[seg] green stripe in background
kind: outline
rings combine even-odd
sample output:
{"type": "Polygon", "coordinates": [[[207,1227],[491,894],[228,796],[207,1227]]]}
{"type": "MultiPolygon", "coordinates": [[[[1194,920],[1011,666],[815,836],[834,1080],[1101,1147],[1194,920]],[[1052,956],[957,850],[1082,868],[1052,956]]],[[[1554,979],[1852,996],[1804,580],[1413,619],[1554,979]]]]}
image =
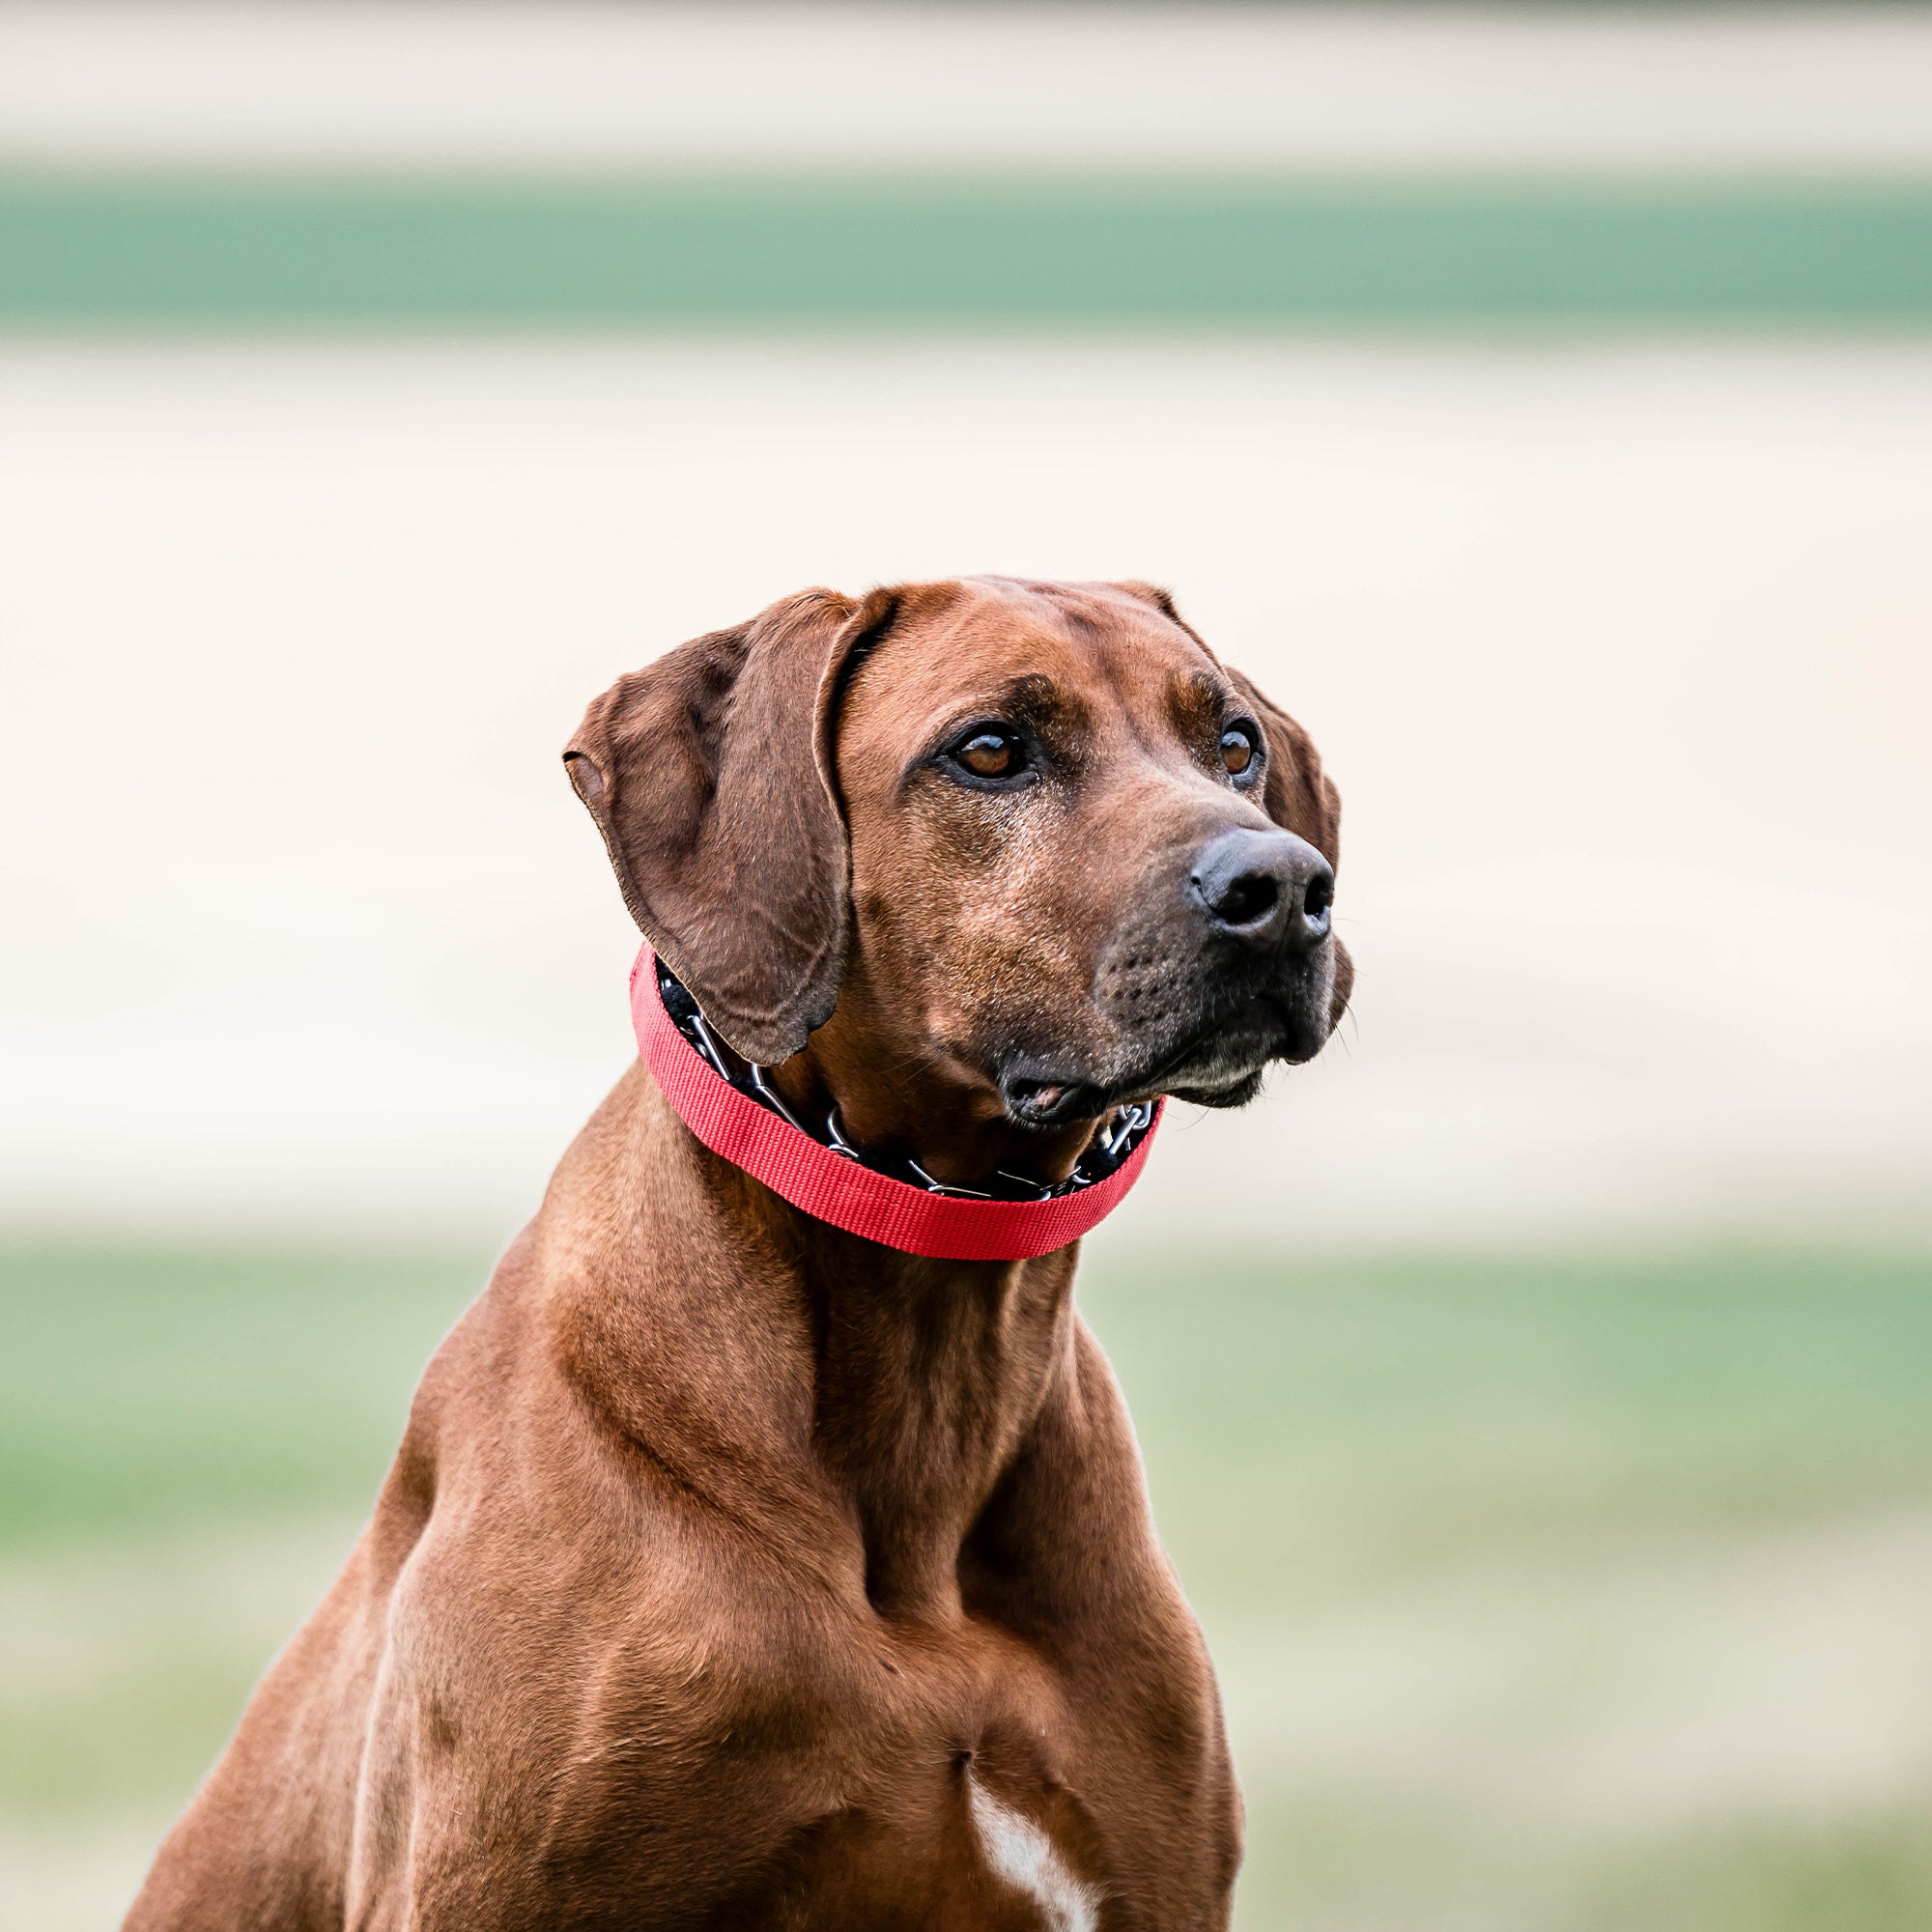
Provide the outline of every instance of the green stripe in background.
{"type": "Polygon", "coordinates": [[[0,327],[14,332],[171,332],[1066,327],[1160,329],[1535,324],[1609,327],[1918,328],[1932,321],[1932,179],[1856,184],[1137,182],[676,181],[19,176],[0,180],[0,327]]]}

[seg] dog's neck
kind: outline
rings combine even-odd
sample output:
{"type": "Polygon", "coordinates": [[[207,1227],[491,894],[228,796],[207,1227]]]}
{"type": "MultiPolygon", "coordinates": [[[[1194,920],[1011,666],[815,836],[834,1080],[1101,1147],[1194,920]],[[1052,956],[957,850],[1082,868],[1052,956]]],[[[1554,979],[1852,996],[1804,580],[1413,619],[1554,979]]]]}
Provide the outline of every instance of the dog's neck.
{"type": "Polygon", "coordinates": [[[1073,1247],[1030,1262],[964,1263],[920,1259],[840,1232],[801,1212],[698,1144],[639,1065],[627,1075],[560,1166],[540,1226],[602,1230],[591,1242],[578,1236],[552,1316],[556,1359],[582,1398],[638,1456],[639,1481],[664,1481],[760,1541],[785,1517],[796,1547],[798,1515],[815,1518],[832,1585],[848,1588],[857,1574],[875,1609],[917,1620],[943,1619],[961,1607],[961,1562],[1053,1392],[1074,1374],[1073,1247]]]}
{"type": "MultiPolygon", "coordinates": [[[[829,1229],[767,1194],[762,1205],[789,1230],[818,1338],[816,1444],[822,1464],[849,1498],[865,1544],[867,1596],[884,1614],[945,1614],[959,1608],[961,1555],[1031,1430],[1057,1373],[1071,1374],[1071,1288],[1078,1244],[1031,1262],[962,1263],[909,1256],[829,1229]]],[[[973,1188],[1001,1169],[1054,1182],[1070,1173],[1100,1123],[1090,1120],[1047,1135],[1013,1125],[985,1081],[934,1049],[924,1025],[888,1030],[889,1016],[856,973],[833,1020],[780,1073],[791,1084],[791,1098],[811,1109],[834,1104],[856,1145],[904,1148],[934,1179],[973,1188]]]]}
{"type": "Polygon", "coordinates": [[[1057,1376],[1071,1373],[1073,1248],[1028,1263],[957,1263],[912,1258],[810,1224],[800,1231],[798,1282],[812,1313],[816,1341],[815,1459],[848,1503],[864,1546],[867,1594],[879,1612],[920,1618],[951,1615],[961,1606],[961,1556],[1031,1433],[1057,1376]]]}

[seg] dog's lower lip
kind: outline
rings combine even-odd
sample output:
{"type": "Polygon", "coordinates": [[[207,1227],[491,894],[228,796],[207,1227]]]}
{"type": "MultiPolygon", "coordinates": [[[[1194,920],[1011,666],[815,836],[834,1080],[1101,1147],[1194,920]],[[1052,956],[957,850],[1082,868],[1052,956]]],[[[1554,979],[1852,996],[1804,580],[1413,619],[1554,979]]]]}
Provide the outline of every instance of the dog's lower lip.
{"type": "Polygon", "coordinates": [[[1189,1064],[1215,1047],[1239,1043],[1248,1047],[1252,1063],[1214,1084],[1234,1084],[1279,1054],[1284,1038],[1284,1023],[1270,1008],[1245,1015],[1246,1024],[1212,1024],[1186,1039],[1177,1050],[1144,1067],[1138,1074],[1101,1086],[1074,1075],[1010,1073],[1000,1079],[1000,1092],[1009,1117],[1022,1125],[1054,1128],[1084,1118],[1097,1118],[1113,1108],[1153,1098],[1170,1090],[1171,1081],[1184,1084],[1189,1064]]]}
{"type": "MultiPolygon", "coordinates": [[[[1229,1044],[1227,1034],[1212,1029],[1188,1040],[1178,1050],[1135,1079],[1121,1083],[1117,1096],[1118,1102],[1151,1096],[1187,1083],[1188,1065],[1218,1044],[1229,1044]]],[[[1249,1029],[1247,1064],[1237,1072],[1231,1072],[1215,1085],[1234,1085],[1277,1056],[1282,1044],[1282,1029],[1276,1025],[1265,1029],[1249,1029]]]]}
{"type": "Polygon", "coordinates": [[[1076,1079],[1010,1078],[1003,1083],[1004,1096],[1009,1112],[1021,1122],[1033,1125],[1056,1125],[1089,1113],[1102,1110],[1099,1090],[1076,1079]]]}

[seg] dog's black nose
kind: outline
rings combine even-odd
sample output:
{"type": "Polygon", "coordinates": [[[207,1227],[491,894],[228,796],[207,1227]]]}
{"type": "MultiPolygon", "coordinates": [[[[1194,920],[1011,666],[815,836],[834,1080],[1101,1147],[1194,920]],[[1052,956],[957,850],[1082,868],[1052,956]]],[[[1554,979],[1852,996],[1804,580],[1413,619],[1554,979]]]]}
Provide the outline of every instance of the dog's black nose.
{"type": "Polygon", "coordinates": [[[1288,832],[1233,829],[1212,837],[1195,855],[1188,881],[1188,891],[1216,929],[1257,950],[1284,947],[1295,951],[1309,951],[1328,937],[1334,875],[1328,862],[1310,843],[1288,832]]]}

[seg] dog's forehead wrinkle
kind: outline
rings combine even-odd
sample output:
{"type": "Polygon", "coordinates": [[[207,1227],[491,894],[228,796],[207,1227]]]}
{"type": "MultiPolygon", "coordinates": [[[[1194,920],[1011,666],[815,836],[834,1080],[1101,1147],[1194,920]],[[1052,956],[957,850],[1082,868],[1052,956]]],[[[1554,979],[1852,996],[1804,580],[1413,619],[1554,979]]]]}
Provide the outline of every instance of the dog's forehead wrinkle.
{"type": "Polygon", "coordinates": [[[1189,635],[1165,607],[1146,595],[1147,586],[1118,582],[1036,580],[991,575],[963,580],[963,586],[982,593],[1007,608],[1037,613],[1049,611],[1062,623],[1087,631],[1134,629],[1184,638],[1189,635]]]}
{"type": "Polygon", "coordinates": [[[989,574],[961,580],[967,595],[960,601],[964,608],[1009,615],[1019,612],[1041,622],[1050,621],[1065,625],[1071,620],[1085,619],[1094,605],[1115,600],[1104,598],[1106,585],[989,574]]]}
{"type": "MultiPolygon", "coordinates": [[[[848,695],[838,749],[840,784],[848,796],[877,786],[881,799],[915,788],[926,760],[978,717],[1006,717],[1035,726],[1065,764],[1062,775],[1083,782],[1097,774],[1129,785],[1175,781],[1230,790],[1204,769],[1215,725],[1231,700],[1220,667],[1192,637],[1151,606],[1112,586],[1034,586],[1008,580],[987,584],[985,597],[962,596],[898,632],[862,667],[848,695]]],[[[1135,802],[1134,822],[1147,824],[1162,815],[1160,795],[1142,791],[1135,802]]],[[[1198,811],[1203,800],[1167,802],[1183,812],[1198,811]]],[[[1110,805],[1101,810],[1112,836],[1120,812],[1110,805]]]]}
{"type": "Polygon", "coordinates": [[[1010,717],[1041,725],[1077,729],[1088,709],[1094,681],[1056,640],[1031,640],[1019,647],[1009,635],[978,636],[971,627],[951,627],[920,638],[888,662],[867,661],[846,695],[837,744],[841,781],[856,780],[855,766],[867,766],[883,779],[887,761],[901,759],[977,717],[1010,717]]]}
{"type": "Polygon", "coordinates": [[[1042,669],[1032,669],[972,692],[950,708],[960,721],[975,713],[1005,717],[1049,729],[1079,726],[1090,709],[1079,689],[1042,669]]]}

